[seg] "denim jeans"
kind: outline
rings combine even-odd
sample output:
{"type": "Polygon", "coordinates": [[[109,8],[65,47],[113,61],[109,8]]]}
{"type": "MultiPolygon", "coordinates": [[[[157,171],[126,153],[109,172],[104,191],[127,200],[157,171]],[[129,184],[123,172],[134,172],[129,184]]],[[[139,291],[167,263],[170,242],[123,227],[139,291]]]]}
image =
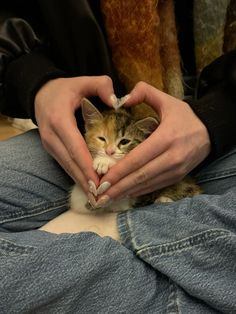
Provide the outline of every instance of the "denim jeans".
{"type": "Polygon", "coordinates": [[[68,193],[72,182],[59,166],[42,148],[37,130],[33,130],[22,135],[0,143],[0,310],[0,314],[29,313],[61,314],[72,313],[151,313],[184,313],[188,314],[203,313],[236,313],[236,147],[222,157],[199,171],[196,176],[204,191],[204,194],[173,203],[148,206],[118,214],[117,222],[122,244],[108,237],[102,238],[94,233],[86,232],[75,234],[51,234],[37,229],[48,221],[67,209],[68,193]]]}

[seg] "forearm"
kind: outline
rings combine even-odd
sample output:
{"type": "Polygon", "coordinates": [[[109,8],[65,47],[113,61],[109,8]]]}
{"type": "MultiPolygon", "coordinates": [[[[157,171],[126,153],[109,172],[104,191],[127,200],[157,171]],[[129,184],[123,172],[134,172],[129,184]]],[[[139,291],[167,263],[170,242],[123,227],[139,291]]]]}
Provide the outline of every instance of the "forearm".
{"type": "Polygon", "coordinates": [[[60,70],[55,66],[46,52],[46,47],[39,39],[30,25],[24,20],[16,18],[14,19],[7,19],[2,26],[0,36],[0,84],[1,94],[0,111],[5,114],[16,117],[29,117],[34,119],[34,97],[39,88],[47,81],[53,78],[66,76],[64,72],[60,70]]]}
{"type": "Polygon", "coordinates": [[[15,115],[16,111],[16,105],[18,106],[17,111],[20,108],[19,114],[23,114],[24,117],[29,117],[35,120],[34,101],[36,94],[41,87],[48,81],[55,78],[64,77],[68,76],[64,72],[56,68],[49,58],[39,49],[36,49],[28,54],[23,55],[11,62],[8,66],[6,71],[5,80],[5,86],[6,108],[10,110],[8,114],[15,115]]]}

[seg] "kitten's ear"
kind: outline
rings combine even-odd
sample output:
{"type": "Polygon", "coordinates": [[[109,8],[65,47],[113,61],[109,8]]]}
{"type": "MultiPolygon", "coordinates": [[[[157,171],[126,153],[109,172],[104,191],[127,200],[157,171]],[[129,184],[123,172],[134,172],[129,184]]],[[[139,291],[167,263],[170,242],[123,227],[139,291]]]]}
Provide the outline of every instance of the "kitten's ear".
{"type": "Polygon", "coordinates": [[[159,124],[158,120],[152,117],[149,117],[142,119],[135,122],[135,126],[143,131],[144,133],[149,134],[151,133],[157,128],[159,124]]]}
{"type": "Polygon", "coordinates": [[[87,98],[83,98],[81,101],[81,103],[82,115],[84,120],[87,125],[92,124],[94,120],[99,120],[103,118],[102,114],[99,111],[87,98]]]}

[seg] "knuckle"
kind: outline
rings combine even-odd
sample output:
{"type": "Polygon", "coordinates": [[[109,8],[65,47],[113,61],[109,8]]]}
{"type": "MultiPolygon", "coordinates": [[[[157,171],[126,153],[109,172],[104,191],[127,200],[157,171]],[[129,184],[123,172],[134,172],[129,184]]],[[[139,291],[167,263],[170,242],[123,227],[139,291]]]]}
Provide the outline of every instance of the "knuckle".
{"type": "Polygon", "coordinates": [[[41,141],[44,147],[46,147],[46,148],[51,146],[52,131],[51,133],[50,129],[44,128],[44,127],[40,129],[40,135],[41,141]]]}
{"type": "Polygon", "coordinates": [[[148,178],[148,176],[146,172],[142,170],[139,170],[135,176],[134,181],[135,184],[142,184],[140,183],[145,184],[143,183],[147,182],[148,178]]]}
{"type": "Polygon", "coordinates": [[[51,127],[55,129],[58,128],[59,125],[61,124],[62,118],[60,115],[54,114],[50,116],[48,123],[51,127]]]}
{"type": "Polygon", "coordinates": [[[111,84],[112,83],[112,79],[107,75],[103,75],[101,78],[102,82],[104,85],[111,84]]]}
{"type": "Polygon", "coordinates": [[[78,158],[78,152],[76,147],[74,146],[70,146],[68,149],[69,157],[70,155],[71,160],[76,161],[78,158]]]}
{"type": "Polygon", "coordinates": [[[176,175],[179,177],[183,177],[186,173],[186,157],[184,153],[178,150],[175,150],[171,155],[171,160],[172,168],[176,169],[175,170],[176,175]]]}
{"type": "Polygon", "coordinates": [[[139,81],[136,85],[137,88],[142,90],[146,90],[147,85],[148,84],[143,81],[139,81]]]}
{"type": "Polygon", "coordinates": [[[127,158],[127,164],[131,163],[132,165],[133,172],[134,171],[140,169],[143,165],[144,164],[142,160],[140,158],[136,158],[132,160],[127,158]]]}
{"type": "Polygon", "coordinates": [[[73,161],[68,157],[69,158],[65,158],[63,161],[63,167],[68,174],[71,175],[73,172],[73,161]]]}
{"type": "Polygon", "coordinates": [[[182,166],[185,162],[186,158],[186,153],[179,147],[175,145],[172,149],[171,151],[170,158],[172,165],[177,168],[182,166]]]}
{"type": "Polygon", "coordinates": [[[173,166],[178,168],[182,166],[183,162],[184,162],[183,157],[181,154],[177,153],[173,154],[172,158],[172,162],[173,166]]]}

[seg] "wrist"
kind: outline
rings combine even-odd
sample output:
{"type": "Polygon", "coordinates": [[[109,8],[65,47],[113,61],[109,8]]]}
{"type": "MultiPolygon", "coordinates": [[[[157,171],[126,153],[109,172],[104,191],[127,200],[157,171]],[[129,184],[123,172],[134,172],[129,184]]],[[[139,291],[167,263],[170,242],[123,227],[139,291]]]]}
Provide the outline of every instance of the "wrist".
{"type": "Polygon", "coordinates": [[[60,82],[60,80],[64,80],[64,78],[54,78],[56,79],[51,79],[45,82],[38,90],[35,95],[35,97],[34,101],[35,105],[41,102],[42,98],[43,100],[46,94],[47,94],[48,90],[50,90],[54,83],[56,82],[60,82]]]}

